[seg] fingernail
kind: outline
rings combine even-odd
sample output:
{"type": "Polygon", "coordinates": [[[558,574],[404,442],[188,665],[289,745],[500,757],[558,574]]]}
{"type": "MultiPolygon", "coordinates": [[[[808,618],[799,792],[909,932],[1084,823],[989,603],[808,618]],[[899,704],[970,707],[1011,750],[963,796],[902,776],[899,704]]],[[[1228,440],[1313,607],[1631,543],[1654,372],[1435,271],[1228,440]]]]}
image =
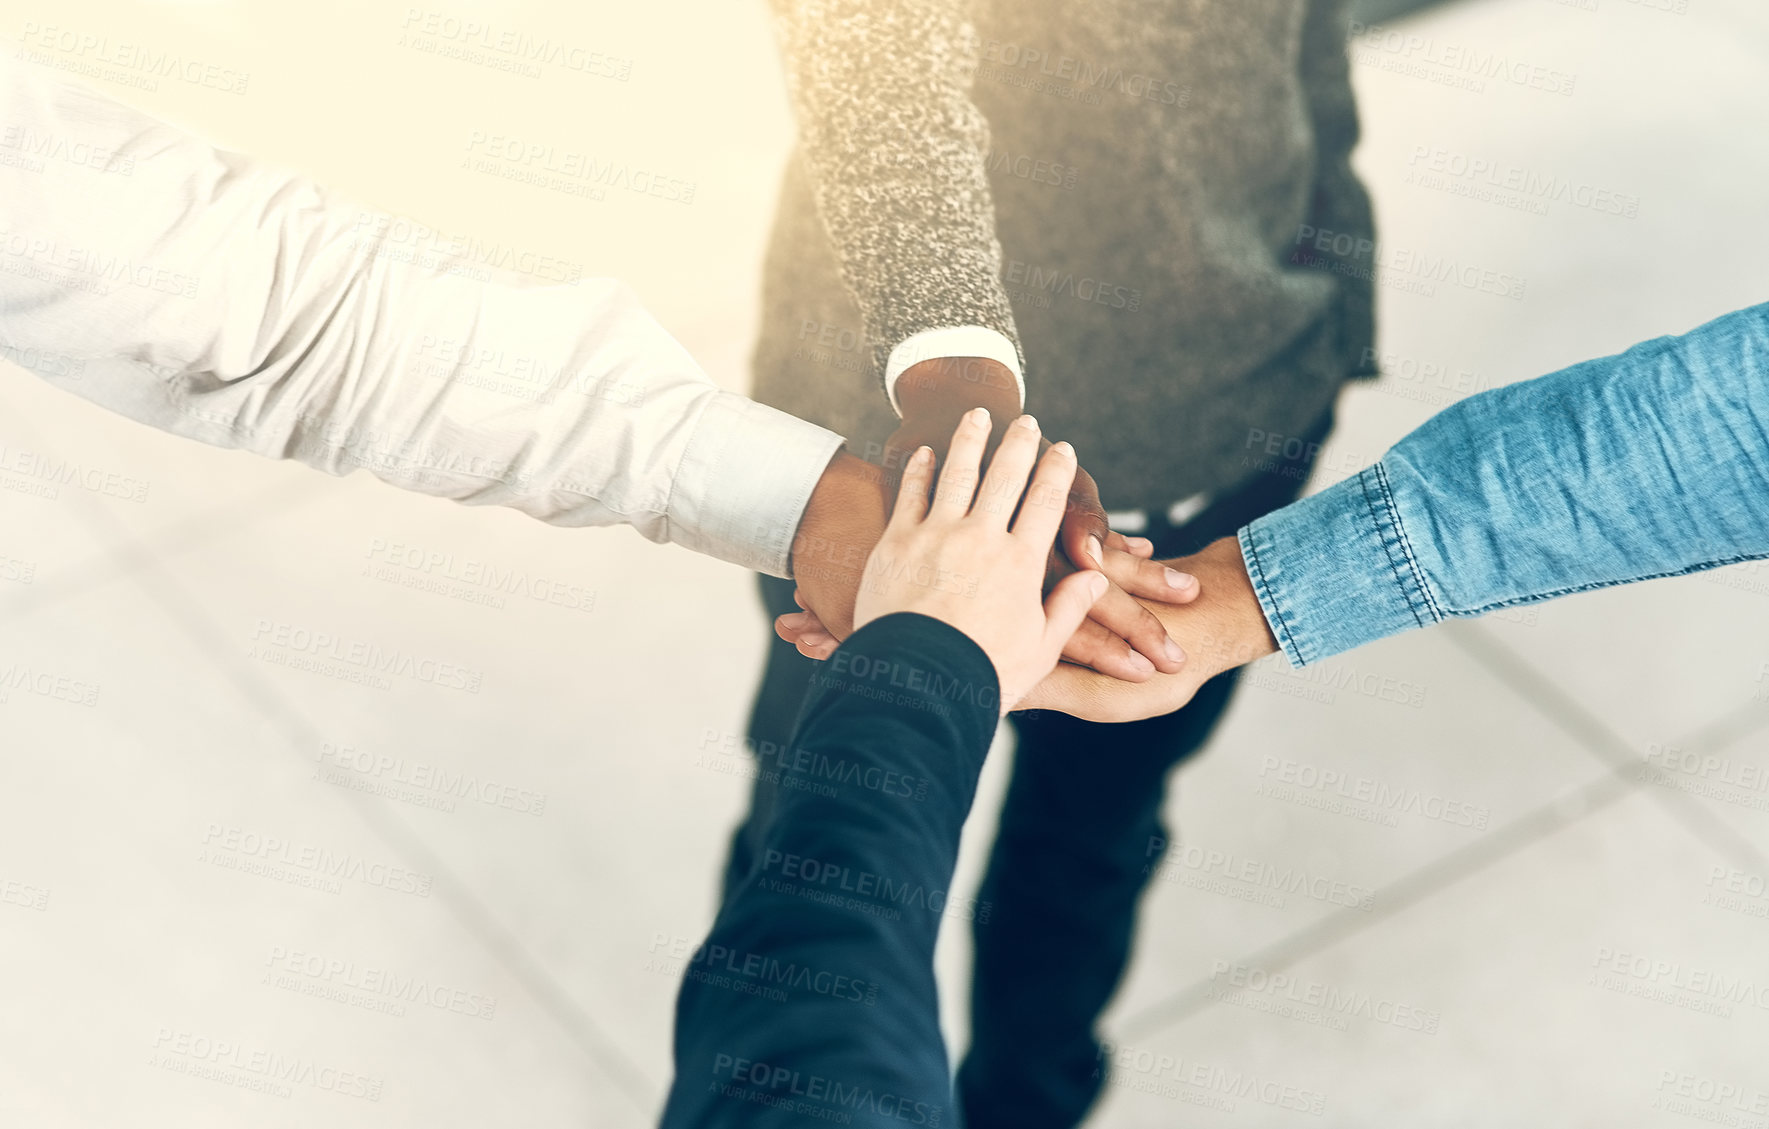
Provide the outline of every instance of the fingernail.
{"type": "Polygon", "coordinates": [[[967,420],[971,425],[979,427],[987,426],[990,420],[990,414],[986,408],[979,406],[967,413],[967,420]]]}
{"type": "Polygon", "coordinates": [[[1029,414],[1024,414],[1015,421],[1014,426],[1028,430],[1036,431],[1038,427],[1035,417],[1029,414]]]}
{"type": "Polygon", "coordinates": [[[1145,656],[1134,650],[1130,650],[1128,654],[1131,667],[1139,673],[1152,673],[1156,669],[1151,661],[1145,656]]]}
{"type": "Polygon", "coordinates": [[[1088,589],[1092,598],[1096,601],[1104,595],[1109,585],[1108,579],[1102,573],[1094,572],[1090,576],[1088,582],[1088,589]]]}
{"type": "Polygon", "coordinates": [[[1064,457],[1072,458],[1076,456],[1073,446],[1067,441],[1061,441],[1053,445],[1052,452],[1064,457]]]}
{"type": "Polygon", "coordinates": [[[1145,548],[1152,551],[1153,547],[1153,543],[1149,539],[1140,537],[1126,537],[1126,542],[1132,550],[1139,552],[1145,548]]]}
{"type": "Polygon", "coordinates": [[[1167,584],[1174,589],[1185,589],[1195,586],[1198,582],[1195,576],[1175,570],[1171,568],[1165,568],[1165,579],[1167,584]]]}
{"type": "Polygon", "coordinates": [[[1170,638],[1165,641],[1165,652],[1168,659],[1175,663],[1183,663],[1187,659],[1184,650],[1170,638]]]}
{"type": "Polygon", "coordinates": [[[910,467],[919,470],[931,461],[933,453],[930,447],[924,445],[917,448],[910,460],[910,467]]]}
{"type": "Polygon", "coordinates": [[[1103,565],[1103,556],[1101,543],[1097,537],[1089,535],[1084,546],[1085,550],[1096,565],[1103,565]]]}
{"type": "Polygon", "coordinates": [[[805,647],[817,648],[825,645],[831,641],[831,637],[819,634],[806,634],[800,638],[799,645],[805,647]]]}

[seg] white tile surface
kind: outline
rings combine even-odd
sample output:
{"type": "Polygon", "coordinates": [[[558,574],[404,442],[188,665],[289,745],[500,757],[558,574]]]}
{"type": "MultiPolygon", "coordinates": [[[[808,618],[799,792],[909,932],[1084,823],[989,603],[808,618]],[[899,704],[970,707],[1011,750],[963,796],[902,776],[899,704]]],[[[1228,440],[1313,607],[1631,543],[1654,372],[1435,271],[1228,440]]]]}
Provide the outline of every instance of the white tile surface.
{"type": "Polygon", "coordinates": [[[1701,903],[1709,857],[1685,836],[1667,834],[1655,806],[1637,794],[1604,808],[1362,933],[1270,974],[1291,977],[1276,989],[1245,973],[1241,990],[1222,972],[1216,982],[1229,1000],[1123,1045],[1169,1056],[1181,1066],[1125,1071],[1125,1076],[1166,1086],[1154,1094],[1116,1088],[1099,1124],[1152,1127],[1190,1118],[1198,1124],[1309,1124],[1353,1126],[1395,1122],[1434,1124],[1677,1125],[1680,1117],[1650,1108],[1665,1075],[1691,1073],[1751,1090],[1762,1086],[1761,1050],[1769,1036],[1769,1010],[1670,985],[1716,974],[1762,986],[1762,921],[1717,922],[1701,903]],[[1195,1060],[1321,1095],[1318,1118],[1239,1097],[1234,1111],[1195,1112],[1198,1095],[1235,1096],[1185,1083],[1185,1064],[1195,1060]],[[1344,1011],[1307,1007],[1310,989],[1344,1011]],[[1628,989],[1663,991],[1670,1002],[1626,994],[1628,989]],[[1295,999],[1298,1015],[1277,1015],[1269,1008],[1295,999]],[[1325,1013],[1344,1018],[1343,1028],[1318,1022],[1325,1013]],[[1725,1015],[1694,1010],[1704,1001],[1725,1015]]]}
{"type": "MultiPolygon", "coordinates": [[[[674,983],[654,950],[705,930],[725,841],[748,792],[717,746],[741,727],[765,631],[749,576],[618,531],[567,531],[183,443],[108,417],[10,367],[0,374],[0,443],[115,469],[151,483],[146,502],[0,490],[0,556],[34,564],[32,583],[0,578],[0,659],[98,688],[92,707],[14,690],[0,706],[0,877],[45,905],[0,905],[0,1125],[632,1125],[652,1118],[667,1082],[674,983]],[[261,982],[279,950],[385,971],[497,1001],[490,1021],[410,1002],[399,1017],[261,982]],[[345,879],[333,893],[243,872],[203,854],[232,829],[422,873],[427,898],[345,879]],[[192,1076],[179,1033],[367,1074],[384,1084],[375,1103],[299,1084],[284,1098],[192,1076]],[[478,675],[477,693],[396,676],[383,689],[290,667],[299,650],[265,646],[279,624],[400,649],[478,675]],[[391,799],[361,788],[462,773],[533,814],[409,783],[391,799]],[[436,593],[422,584],[470,559],[524,579],[436,593]],[[457,564],[397,568],[395,544],[457,564]],[[532,598],[537,579],[572,607],[532,598]]],[[[1113,1091],[1093,1125],[1685,1125],[1704,1114],[1653,1109],[1665,1072],[1769,1091],[1761,1008],[1718,1018],[1587,984],[1603,949],[1768,981],[1769,899],[1759,896],[1769,819],[1748,789],[1690,791],[1701,769],[1655,783],[1612,771],[1658,746],[1769,768],[1769,573],[1740,570],[1584,596],[1501,621],[1390,640],[1326,666],[1323,684],[1262,666],[1207,756],[1179,775],[1169,809],[1181,852],[1149,895],[1136,963],[1105,1027],[1120,1042],[1231,1078],[1238,1072],[1324,1096],[1318,1118],[1240,1096],[1232,1113],[1202,1104],[1222,1090],[1113,1091]],[[1280,964],[1291,977],[1436,1011],[1434,1036],[1358,1020],[1340,1031],[1198,997],[1216,962],[1280,964]],[[1338,815],[1257,790],[1305,766],[1484,811],[1484,829],[1413,814],[1338,815]],[[1210,850],[1373,890],[1371,911],[1212,881],[1210,850]],[[1386,676],[1424,691],[1417,708],[1346,689],[1346,673],[1386,676]]],[[[1353,471],[1455,394],[1421,365],[1487,385],[1525,378],[1763,298],[1769,16],[1756,0],[1690,0],[1683,16],[1624,1],[1469,0],[1400,25],[1408,32],[1577,75],[1571,98],[1493,80],[1478,94],[1384,69],[1368,42],[1356,52],[1367,137],[1360,155],[1389,246],[1446,255],[1528,280],[1523,302],[1445,286],[1429,297],[1382,287],[1382,345],[1392,376],[1347,394],[1323,478],[1353,471]],[[1419,183],[1420,151],[1444,150],[1639,199],[1631,221],[1557,198],[1539,215],[1419,183]]],[[[789,124],[760,7],[510,5],[499,17],[634,58],[630,84],[559,75],[526,80],[397,48],[405,5],[173,5],[8,3],[7,13],[179,46],[253,72],[252,94],[232,100],[180,84],[120,95],[398,211],[577,258],[628,278],[725,384],[740,387],[757,301],[754,283],[789,124]],[[627,198],[592,204],[458,172],[458,151],[474,128],[569,142],[590,120],[610,149],[700,182],[693,208],[627,198]]],[[[998,745],[967,839],[957,888],[974,887],[1009,762],[998,745]]],[[[948,1037],[962,1047],[967,936],[948,927],[939,954],[948,1037]]]]}

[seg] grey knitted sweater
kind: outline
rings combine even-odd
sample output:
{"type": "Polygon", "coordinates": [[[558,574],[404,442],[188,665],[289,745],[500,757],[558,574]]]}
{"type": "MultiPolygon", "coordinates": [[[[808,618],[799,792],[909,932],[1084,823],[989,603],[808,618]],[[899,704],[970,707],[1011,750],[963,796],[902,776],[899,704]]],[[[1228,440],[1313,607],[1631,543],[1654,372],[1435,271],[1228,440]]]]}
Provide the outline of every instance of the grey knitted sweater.
{"type": "Polygon", "coordinates": [[[773,0],[800,137],[788,167],[766,265],[763,324],[754,366],[757,398],[847,435],[854,452],[873,457],[896,420],[879,386],[889,349],[921,329],[974,324],[998,329],[1020,345],[1032,410],[1049,435],[1073,441],[1111,509],[1155,507],[1244,480],[1267,458],[1254,435],[1302,436],[1364,364],[1372,337],[1372,221],[1367,197],[1348,165],[1358,128],[1346,62],[1343,0],[773,0]]]}

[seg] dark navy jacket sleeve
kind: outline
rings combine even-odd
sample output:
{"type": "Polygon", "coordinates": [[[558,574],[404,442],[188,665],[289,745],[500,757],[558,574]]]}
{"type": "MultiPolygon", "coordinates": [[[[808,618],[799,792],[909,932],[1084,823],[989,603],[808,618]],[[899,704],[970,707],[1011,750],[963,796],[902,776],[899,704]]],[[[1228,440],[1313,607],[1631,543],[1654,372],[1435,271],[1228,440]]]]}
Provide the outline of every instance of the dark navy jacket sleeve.
{"type": "Polygon", "coordinates": [[[813,767],[782,790],[753,868],[728,900],[683,983],[676,1010],[675,1077],[662,1123],[668,1129],[738,1126],[951,1126],[950,1069],[940,1031],[932,958],[941,917],[973,918],[978,907],[949,893],[960,835],[998,719],[998,684],[992,662],[968,636],[929,617],[901,613],[875,621],[853,635],[818,671],[790,753],[813,767]]]}

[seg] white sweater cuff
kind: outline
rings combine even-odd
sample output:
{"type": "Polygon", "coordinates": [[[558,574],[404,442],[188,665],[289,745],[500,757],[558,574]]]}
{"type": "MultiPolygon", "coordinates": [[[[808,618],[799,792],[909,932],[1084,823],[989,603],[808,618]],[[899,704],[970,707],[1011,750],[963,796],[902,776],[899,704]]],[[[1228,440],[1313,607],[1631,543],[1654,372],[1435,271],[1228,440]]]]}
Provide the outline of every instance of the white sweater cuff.
{"type": "Polygon", "coordinates": [[[980,326],[960,326],[930,329],[916,333],[896,345],[889,356],[885,374],[886,391],[892,406],[900,418],[902,414],[896,391],[897,381],[905,370],[923,361],[942,358],[973,357],[996,361],[1011,370],[1018,386],[1021,408],[1025,403],[1025,385],[1018,351],[1013,341],[996,330],[980,326]]]}

